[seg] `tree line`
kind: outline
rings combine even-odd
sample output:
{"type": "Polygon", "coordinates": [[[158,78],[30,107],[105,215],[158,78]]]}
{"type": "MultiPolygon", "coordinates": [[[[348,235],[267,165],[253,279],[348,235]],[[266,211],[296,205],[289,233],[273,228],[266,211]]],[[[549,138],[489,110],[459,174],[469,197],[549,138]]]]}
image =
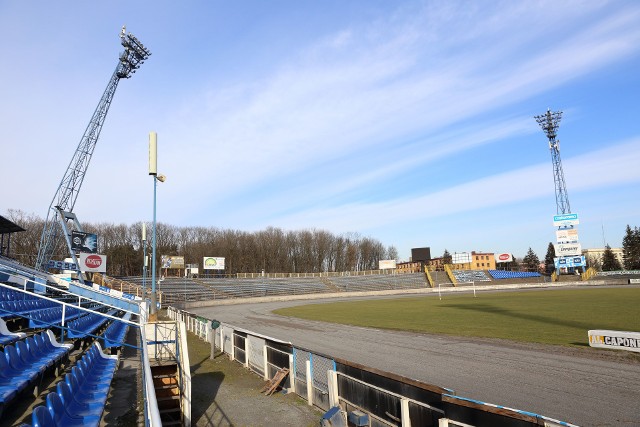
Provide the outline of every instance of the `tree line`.
{"type": "MultiPolygon", "coordinates": [[[[225,274],[265,272],[304,272],[357,271],[378,269],[378,261],[386,259],[397,259],[397,249],[393,246],[385,247],[380,241],[354,233],[334,234],[325,230],[310,229],[289,231],[274,227],[252,232],[212,227],[180,227],[157,222],[156,231],[157,266],[161,255],[183,256],[186,264],[201,264],[204,257],[225,257],[225,274]]],[[[107,256],[107,276],[137,276],[142,274],[143,259],[142,222],[132,224],[92,223],[83,224],[84,232],[98,234],[98,252],[107,256]]],[[[11,236],[11,256],[24,264],[34,266],[44,222],[41,217],[18,210],[8,210],[8,218],[27,230],[11,236]]],[[[54,260],[62,260],[69,255],[64,239],[60,237],[54,250],[54,260]]],[[[147,225],[147,254],[151,256],[151,228],[147,225]]]]}

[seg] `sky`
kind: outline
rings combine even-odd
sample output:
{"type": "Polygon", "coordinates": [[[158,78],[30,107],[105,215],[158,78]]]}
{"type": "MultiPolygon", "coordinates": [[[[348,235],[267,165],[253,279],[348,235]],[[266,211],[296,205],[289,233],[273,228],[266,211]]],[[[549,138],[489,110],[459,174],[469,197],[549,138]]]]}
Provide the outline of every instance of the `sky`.
{"type": "Polygon", "coordinates": [[[44,217],[60,181],[117,64],[122,24],[153,53],[132,78],[120,81],[74,210],[81,222],[134,223],[153,219],[153,180],[148,175],[148,132],[158,132],[158,171],[168,177],[157,189],[157,221],[180,226],[204,226],[252,231],[272,226],[287,230],[324,229],[336,234],[355,232],[397,247],[400,260],[408,260],[411,248],[429,246],[433,255],[467,251],[508,252],[522,258],[530,247],[542,258],[555,235],[552,220],[557,208],[548,140],[532,116],[563,110],[558,136],[571,212],[580,214],[579,237],[583,248],[620,247],[627,224],[640,227],[640,1],[387,1],[383,0],[275,1],[188,1],[32,2],[0,0],[0,175],[1,215],[14,208],[44,217]]]}

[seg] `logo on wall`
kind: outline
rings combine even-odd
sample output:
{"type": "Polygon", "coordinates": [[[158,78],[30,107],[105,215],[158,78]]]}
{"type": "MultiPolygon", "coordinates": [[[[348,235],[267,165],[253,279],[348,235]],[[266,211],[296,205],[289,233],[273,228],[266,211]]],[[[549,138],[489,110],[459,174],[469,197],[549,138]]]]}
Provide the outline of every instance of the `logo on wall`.
{"type": "Polygon", "coordinates": [[[72,249],[74,252],[97,253],[97,235],[78,231],[72,231],[71,241],[72,243],[72,249]]]}

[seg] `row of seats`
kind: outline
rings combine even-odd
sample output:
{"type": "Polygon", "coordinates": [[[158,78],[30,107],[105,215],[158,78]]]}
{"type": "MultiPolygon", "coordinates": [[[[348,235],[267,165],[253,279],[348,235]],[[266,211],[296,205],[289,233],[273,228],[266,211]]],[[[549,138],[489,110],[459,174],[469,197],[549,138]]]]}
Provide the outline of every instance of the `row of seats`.
{"type": "Polygon", "coordinates": [[[38,297],[34,294],[26,293],[15,290],[4,288],[0,288],[0,302],[5,301],[28,300],[34,300],[38,297]]]}
{"type": "MultiPolygon", "coordinates": [[[[99,329],[107,322],[108,318],[95,313],[91,313],[71,321],[66,324],[67,332],[69,338],[85,338],[99,329]]],[[[112,316],[118,311],[114,309],[107,313],[112,316]]]]}
{"type": "Polygon", "coordinates": [[[459,283],[471,282],[484,281],[489,281],[491,280],[486,274],[483,270],[453,270],[453,274],[459,283]]]}
{"type": "MultiPolygon", "coordinates": [[[[63,306],[59,306],[58,307],[50,308],[29,313],[29,327],[32,328],[48,327],[52,325],[57,325],[62,323],[63,306]]],[[[66,306],[65,313],[65,322],[70,321],[83,315],[85,312],[73,306],[66,306]]]]}
{"type": "Polygon", "coordinates": [[[515,271],[493,270],[488,270],[489,274],[495,279],[514,279],[527,278],[540,277],[541,275],[537,272],[519,272],[515,271]]]}
{"type": "MultiPolygon", "coordinates": [[[[128,324],[124,322],[120,321],[113,321],[105,331],[103,335],[104,348],[111,348],[118,347],[122,346],[125,337],[128,330],[128,324]]],[[[123,320],[129,321],[131,317],[131,313],[127,312],[123,317],[123,320]]]]}
{"type": "Polygon", "coordinates": [[[4,301],[0,301],[0,317],[13,317],[18,316],[38,310],[55,307],[59,305],[59,304],[53,301],[42,299],[22,299],[24,300],[4,301]]]}
{"type": "Polygon", "coordinates": [[[63,379],[56,386],[56,391],[49,393],[46,397],[46,406],[37,406],[32,413],[32,427],[62,427],[99,426],[113,377],[118,361],[118,357],[105,355],[97,341],[63,379]]]}
{"type": "Polygon", "coordinates": [[[34,394],[38,394],[38,387],[45,374],[59,368],[62,363],[66,361],[73,346],[69,344],[58,344],[51,330],[27,338],[14,344],[5,346],[4,350],[0,357],[0,416],[6,406],[12,402],[17,396],[26,390],[34,390],[34,394]]]}

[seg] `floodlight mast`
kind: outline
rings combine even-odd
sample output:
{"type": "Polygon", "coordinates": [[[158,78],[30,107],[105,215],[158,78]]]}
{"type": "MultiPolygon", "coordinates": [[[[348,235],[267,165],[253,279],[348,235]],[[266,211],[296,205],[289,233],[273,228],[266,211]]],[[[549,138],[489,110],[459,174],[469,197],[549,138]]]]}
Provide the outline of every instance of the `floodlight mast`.
{"type": "Polygon", "coordinates": [[[545,133],[548,139],[551,153],[553,168],[556,201],[557,215],[571,213],[571,211],[560,155],[559,142],[556,138],[559,125],[562,115],[562,111],[552,112],[548,109],[546,113],[542,115],[534,116],[537,122],[545,133]]]}
{"type": "Polygon", "coordinates": [[[120,79],[129,78],[151,54],[147,48],[123,26],[120,35],[121,43],[125,50],[120,54],[117,66],[99,102],[65,173],[51,202],[44,225],[35,268],[47,271],[47,265],[55,249],[61,226],[58,221],[65,222],[63,212],[72,212],[108,111],[120,79]]]}

